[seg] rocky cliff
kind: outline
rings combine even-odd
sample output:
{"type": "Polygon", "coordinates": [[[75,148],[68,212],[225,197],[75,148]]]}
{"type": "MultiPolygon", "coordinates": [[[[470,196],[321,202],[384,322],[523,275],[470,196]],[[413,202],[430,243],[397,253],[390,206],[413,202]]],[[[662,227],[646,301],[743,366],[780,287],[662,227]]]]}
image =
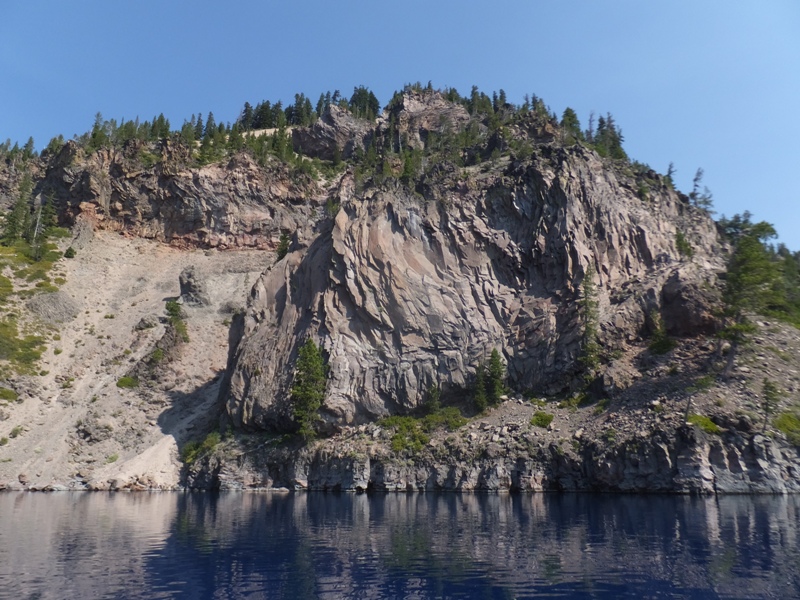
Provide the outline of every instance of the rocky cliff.
{"type": "Polygon", "coordinates": [[[159,155],[151,154],[150,149],[135,141],[120,149],[102,149],[88,156],[75,142],[68,142],[51,162],[38,187],[39,194],[52,194],[61,206],[64,219],[72,223],[80,214],[99,228],[125,232],[130,235],[166,242],[174,246],[229,249],[236,248],[276,248],[281,232],[293,232],[312,214],[314,203],[321,193],[316,183],[309,178],[294,175],[286,165],[274,160],[264,167],[259,166],[248,154],[240,153],[225,161],[198,168],[189,168],[187,152],[176,143],[165,140],[157,150],[159,155]],[[154,166],[144,167],[150,161],[158,161],[154,166]]]}
{"type": "MultiPolygon", "coordinates": [[[[290,131],[296,156],[287,161],[235,151],[221,161],[197,167],[190,150],[175,139],[88,151],[75,141],[33,164],[34,197],[54,199],[73,235],[58,246],[77,249],[77,258],[56,262],[60,292],[40,296],[28,272],[6,263],[3,273],[23,291],[9,297],[25,328],[40,328],[49,346],[37,371],[7,376],[4,385],[21,399],[3,402],[0,418],[14,434],[0,449],[0,487],[33,489],[260,488],[371,490],[591,490],[689,492],[798,492],[800,461],[794,441],[760,420],[760,380],[766,374],[782,384],[784,409],[797,391],[796,329],[761,322],[756,347],[741,354],[734,379],[723,381],[709,375],[724,349],[716,341],[718,291],[727,251],[710,217],[645,165],[604,158],[586,144],[569,142],[549,116],[534,112],[504,116],[499,125],[432,91],[409,91],[396,97],[374,123],[332,105],[317,123],[290,131]],[[299,347],[309,338],[319,344],[328,370],[323,404],[315,414],[316,441],[299,440],[292,393],[299,347]],[[508,395],[484,412],[475,406],[476,375],[495,350],[505,366],[508,395]],[[587,295],[590,287],[597,306],[597,368],[586,367],[587,295]],[[434,398],[467,419],[418,429],[434,398]],[[660,354],[649,349],[654,335],[674,341],[660,354]],[[412,417],[402,427],[384,417],[412,417]],[[689,412],[708,418],[687,424],[689,412]]],[[[2,166],[0,193],[12,197],[21,172],[2,166]]]]}
{"type": "Polygon", "coordinates": [[[608,353],[644,336],[652,325],[652,315],[661,315],[668,331],[678,334],[713,330],[709,296],[702,288],[723,266],[712,220],[688,206],[664,184],[643,202],[626,176],[606,167],[597,155],[581,147],[555,148],[544,146],[527,159],[504,161],[486,173],[477,168],[440,172],[424,181],[420,193],[393,181],[355,193],[355,183],[346,175],[337,193],[338,209],[311,244],[290,254],[256,282],[245,319],[245,335],[236,352],[227,407],[236,427],[286,429],[291,415],[289,393],[296,350],[309,335],[319,341],[327,356],[330,374],[322,416],[331,427],[364,423],[379,417],[417,409],[433,386],[456,395],[470,385],[478,366],[494,348],[502,352],[513,388],[558,392],[568,389],[579,367],[582,329],[578,304],[582,279],[591,276],[598,290],[603,345],[608,353]],[[690,263],[676,249],[676,231],[682,231],[696,251],[690,263]]]}

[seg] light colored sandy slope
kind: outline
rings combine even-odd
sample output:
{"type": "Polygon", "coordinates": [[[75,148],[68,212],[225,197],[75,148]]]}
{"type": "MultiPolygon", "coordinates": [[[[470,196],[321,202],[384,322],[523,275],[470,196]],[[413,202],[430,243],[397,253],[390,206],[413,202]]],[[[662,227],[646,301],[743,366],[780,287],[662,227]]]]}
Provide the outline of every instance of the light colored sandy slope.
{"type": "Polygon", "coordinates": [[[60,486],[81,487],[85,482],[100,487],[138,480],[148,486],[169,487],[176,485],[179,477],[178,444],[202,437],[218,418],[215,400],[227,358],[230,306],[243,306],[252,282],[275,258],[265,251],[182,251],[155,242],[99,231],[72,260],[62,259],[56,268],[64,272],[67,282],[60,288],[80,306],[75,319],[59,325],[38,368],[47,374],[14,381],[22,400],[2,407],[7,419],[0,421],[0,437],[8,436],[13,427],[22,426],[25,431],[0,448],[0,485],[19,486],[20,474],[30,487],[60,486]],[[190,342],[181,346],[177,356],[156,380],[145,383],[136,389],[120,389],[115,383],[139,361],[146,360],[165,330],[164,322],[143,331],[134,328],[144,316],[165,316],[165,301],[179,297],[179,272],[190,264],[207,284],[211,306],[185,309],[190,342]],[[87,439],[83,428],[100,434],[87,439]]]}

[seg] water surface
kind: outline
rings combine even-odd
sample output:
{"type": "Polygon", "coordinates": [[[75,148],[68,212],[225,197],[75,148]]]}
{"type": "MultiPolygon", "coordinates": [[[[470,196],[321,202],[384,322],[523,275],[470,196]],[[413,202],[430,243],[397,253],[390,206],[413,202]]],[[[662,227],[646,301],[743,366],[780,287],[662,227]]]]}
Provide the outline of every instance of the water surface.
{"type": "Polygon", "coordinates": [[[800,497],[735,497],[707,498],[591,495],[387,494],[383,495],[231,493],[218,495],[197,493],[0,493],[0,598],[527,598],[800,598],[800,497]]]}

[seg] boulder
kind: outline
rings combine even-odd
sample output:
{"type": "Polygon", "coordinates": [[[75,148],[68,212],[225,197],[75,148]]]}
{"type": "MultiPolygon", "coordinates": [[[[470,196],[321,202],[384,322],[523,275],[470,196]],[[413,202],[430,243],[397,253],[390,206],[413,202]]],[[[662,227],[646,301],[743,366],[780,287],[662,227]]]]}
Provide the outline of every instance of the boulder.
{"type": "Polygon", "coordinates": [[[185,306],[207,306],[210,302],[206,289],[205,281],[201,277],[194,266],[188,266],[179,274],[180,300],[185,306]]]}

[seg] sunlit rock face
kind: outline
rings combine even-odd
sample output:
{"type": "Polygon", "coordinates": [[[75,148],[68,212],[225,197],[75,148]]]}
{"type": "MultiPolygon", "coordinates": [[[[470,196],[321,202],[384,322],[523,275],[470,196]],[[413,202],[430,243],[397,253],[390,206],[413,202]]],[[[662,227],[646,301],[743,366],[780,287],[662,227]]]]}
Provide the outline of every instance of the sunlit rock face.
{"type": "MultiPolygon", "coordinates": [[[[331,197],[336,208],[307,240],[255,282],[246,316],[244,334],[233,358],[226,410],[237,427],[279,429],[290,426],[292,411],[289,399],[298,347],[310,336],[321,345],[330,368],[322,419],[332,429],[418,408],[433,386],[452,394],[462,393],[473,381],[476,368],[495,348],[503,354],[512,387],[555,392],[569,387],[578,368],[582,331],[578,305],[583,281],[588,275],[595,284],[600,305],[600,335],[608,351],[635,340],[653,326],[654,315],[660,315],[667,329],[679,333],[688,326],[713,329],[709,296],[702,288],[721,267],[713,221],[688,207],[664,182],[642,199],[630,175],[603,162],[595,153],[577,145],[569,148],[539,143],[529,158],[496,161],[481,168],[458,169],[443,165],[428,174],[412,189],[396,179],[365,185],[348,172],[331,197]],[[696,252],[690,263],[676,249],[676,232],[681,231],[696,252]]],[[[434,119],[435,106],[422,110],[410,99],[415,111],[396,122],[420,122],[419,131],[434,119]]],[[[440,117],[456,130],[462,123],[448,102],[440,117]]]]}

